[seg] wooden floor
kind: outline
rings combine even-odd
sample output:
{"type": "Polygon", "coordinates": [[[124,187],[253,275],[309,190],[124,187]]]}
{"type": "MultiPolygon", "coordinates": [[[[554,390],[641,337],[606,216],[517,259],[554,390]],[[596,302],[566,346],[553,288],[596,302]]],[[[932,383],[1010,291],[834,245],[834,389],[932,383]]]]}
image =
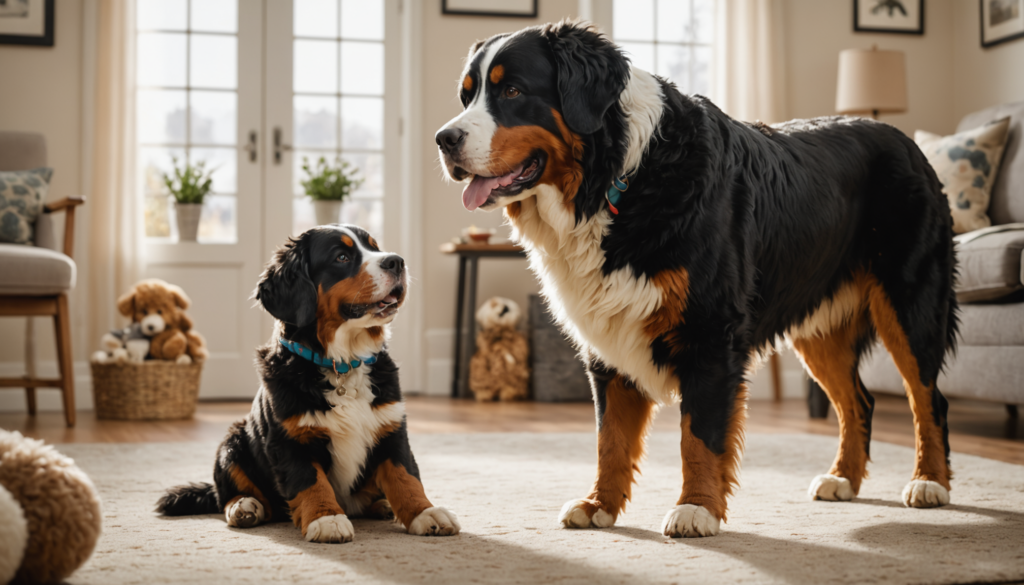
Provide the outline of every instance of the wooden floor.
{"type": "MultiPolygon", "coordinates": [[[[26,435],[53,443],[124,442],[159,442],[221,439],[230,423],[244,416],[249,411],[249,404],[240,402],[202,402],[194,419],[182,421],[100,421],[90,412],[79,413],[77,427],[67,430],[61,413],[42,413],[35,417],[20,413],[0,413],[0,428],[20,431],[26,435]]],[[[410,433],[519,432],[593,432],[595,425],[593,405],[583,403],[479,403],[441,398],[408,397],[407,405],[410,433]]],[[[949,410],[950,442],[953,451],[1024,465],[1024,426],[1009,417],[1004,405],[953,400],[949,410]]],[[[810,420],[803,400],[789,400],[781,403],[750,401],[747,432],[766,433],[808,433],[837,436],[838,432],[834,413],[825,420],[810,420]]],[[[907,401],[902,397],[877,396],[872,439],[912,447],[914,443],[912,417],[907,401]]],[[[655,431],[678,431],[679,411],[670,407],[659,414],[654,425],[655,431]]]]}

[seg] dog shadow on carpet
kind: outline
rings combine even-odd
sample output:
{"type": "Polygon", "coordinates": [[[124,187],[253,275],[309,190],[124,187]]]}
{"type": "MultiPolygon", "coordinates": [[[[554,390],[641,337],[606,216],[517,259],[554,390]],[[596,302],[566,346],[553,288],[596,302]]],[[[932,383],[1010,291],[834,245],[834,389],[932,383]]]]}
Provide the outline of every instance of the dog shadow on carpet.
{"type": "MultiPolygon", "coordinates": [[[[1024,535],[1024,514],[962,505],[951,505],[942,508],[943,512],[958,512],[983,516],[993,520],[979,523],[934,523],[893,521],[852,529],[838,545],[813,542],[795,532],[791,538],[778,538],[754,533],[726,531],[712,539],[688,539],[680,543],[695,549],[723,553],[787,582],[802,583],[890,581],[894,582],[941,583],[1017,582],[1024,579],[1024,571],[1019,543],[1024,535]]],[[[883,507],[905,508],[900,502],[854,499],[852,505],[858,503],[883,507]]]]}

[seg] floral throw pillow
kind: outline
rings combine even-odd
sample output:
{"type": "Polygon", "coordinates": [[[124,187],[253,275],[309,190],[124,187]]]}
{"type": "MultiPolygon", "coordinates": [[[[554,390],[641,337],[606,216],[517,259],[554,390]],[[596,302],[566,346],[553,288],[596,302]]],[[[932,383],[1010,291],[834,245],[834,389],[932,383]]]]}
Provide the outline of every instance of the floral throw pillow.
{"type": "Polygon", "coordinates": [[[12,171],[0,172],[0,242],[23,244],[31,244],[33,240],[33,226],[43,207],[43,201],[46,195],[53,170],[49,168],[38,168],[25,171],[12,171]]]}
{"type": "Polygon", "coordinates": [[[948,198],[954,224],[954,232],[963,233],[991,226],[991,220],[987,215],[990,199],[990,193],[998,171],[1008,134],[1011,118],[1007,117],[974,129],[945,137],[919,130],[915,132],[915,141],[929,160],[943,186],[943,191],[948,198]]]}

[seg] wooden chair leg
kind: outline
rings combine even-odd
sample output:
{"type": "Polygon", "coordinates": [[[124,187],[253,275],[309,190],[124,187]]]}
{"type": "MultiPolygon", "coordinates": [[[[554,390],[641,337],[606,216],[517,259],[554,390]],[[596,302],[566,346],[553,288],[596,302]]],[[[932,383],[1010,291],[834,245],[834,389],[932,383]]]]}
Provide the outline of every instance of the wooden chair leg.
{"type": "Polygon", "coordinates": [[[773,384],[773,402],[782,402],[782,392],[781,369],[780,361],[777,353],[773,353],[770,358],[770,362],[773,384]]]}
{"type": "Polygon", "coordinates": [[[63,294],[58,297],[57,304],[57,313],[54,318],[55,334],[57,345],[63,404],[67,426],[72,428],[75,424],[75,413],[74,382],[73,359],[71,347],[70,320],[67,295],[63,294]]]}
{"type": "MultiPolygon", "coordinates": [[[[35,346],[34,323],[34,318],[30,316],[26,318],[26,338],[25,347],[26,375],[31,379],[36,379],[36,373],[35,346]]],[[[34,387],[25,387],[27,407],[29,415],[33,416],[37,413],[36,390],[34,387]]]]}

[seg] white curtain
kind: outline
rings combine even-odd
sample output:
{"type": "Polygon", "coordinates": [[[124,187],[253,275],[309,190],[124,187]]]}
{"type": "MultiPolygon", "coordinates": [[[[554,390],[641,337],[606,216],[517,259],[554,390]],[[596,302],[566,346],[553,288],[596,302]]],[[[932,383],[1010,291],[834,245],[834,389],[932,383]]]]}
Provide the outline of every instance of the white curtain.
{"type": "Polygon", "coordinates": [[[116,299],[137,280],[142,263],[143,243],[143,224],[140,201],[135,189],[135,101],[134,96],[135,58],[135,0],[93,0],[89,7],[95,20],[94,69],[93,79],[91,148],[86,160],[90,161],[87,205],[90,209],[89,246],[88,284],[87,343],[95,345],[103,334],[123,322],[116,309],[116,299]]]}
{"type": "Polygon", "coordinates": [[[716,4],[713,66],[711,98],[721,109],[734,118],[746,121],[779,122],[787,120],[785,98],[785,66],[782,0],[718,0],[716,4]]]}

